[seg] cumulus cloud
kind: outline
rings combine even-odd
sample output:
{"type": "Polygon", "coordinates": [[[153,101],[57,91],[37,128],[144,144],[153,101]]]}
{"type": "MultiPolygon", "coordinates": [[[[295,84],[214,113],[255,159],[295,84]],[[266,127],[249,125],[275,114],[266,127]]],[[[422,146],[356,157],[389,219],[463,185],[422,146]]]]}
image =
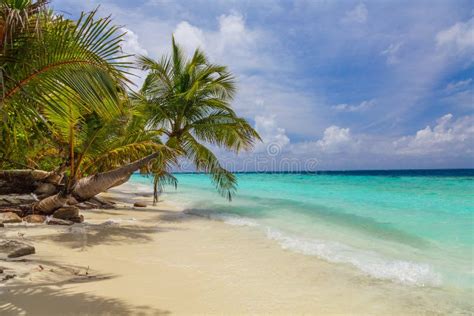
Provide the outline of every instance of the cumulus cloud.
{"type": "Polygon", "coordinates": [[[262,143],[257,144],[256,151],[261,152],[269,149],[268,146],[276,146],[275,149],[281,151],[284,147],[290,143],[290,140],[286,134],[285,129],[278,126],[274,115],[269,116],[255,116],[255,128],[261,137],[262,139],[262,143]]]}
{"type": "Polygon", "coordinates": [[[351,162],[352,167],[369,168],[403,167],[414,168],[425,166],[436,166],[445,167],[455,160],[466,164],[466,158],[471,157],[471,166],[474,160],[474,116],[465,116],[455,119],[452,114],[446,114],[438,119],[433,127],[429,126],[419,130],[414,134],[395,138],[379,135],[353,134],[349,128],[333,125],[326,128],[320,140],[291,143],[286,146],[285,156],[298,160],[302,165],[308,159],[316,158],[320,163],[318,168],[341,168],[351,162]],[[431,159],[418,160],[422,157],[431,159]]]}
{"type": "Polygon", "coordinates": [[[122,43],[122,49],[125,53],[130,54],[143,55],[147,55],[148,53],[146,49],[140,44],[139,40],[138,35],[131,30],[126,28],[123,28],[124,33],[125,31],[124,39],[122,43]]]}
{"type": "Polygon", "coordinates": [[[337,111],[344,112],[357,112],[364,111],[375,106],[375,101],[376,100],[373,99],[369,100],[365,100],[361,102],[361,103],[357,105],[343,104],[339,104],[335,106],[331,107],[337,111]]]}
{"type": "Polygon", "coordinates": [[[437,124],[433,128],[428,126],[418,131],[415,135],[402,137],[394,142],[395,152],[404,155],[425,155],[437,153],[438,154],[444,154],[449,156],[454,155],[461,155],[472,154],[474,150],[474,116],[467,116],[454,120],[452,114],[447,114],[437,120],[437,124]]]}
{"type": "Polygon", "coordinates": [[[236,12],[225,15],[218,16],[218,30],[203,29],[184,21],[179,23],[173,33],[177,42],[185,48],[188,53],[191,53],[194,49],[199,48],[205,49],[206,53],[211,57],[214,62],[226,63],[235,71],[243,72],[250,70],[263,69],[268,70],[274,67],[270,59],[259,51],[260,46],[265,40],[260,31],[248,28],[242,15],[236,12]]]}
{"type": "Polygon", "coordinates": [[[334,125],[327,128],[324,132],[323,138],[315,143],[325,152],[330,153],[335,153],[345,151],[348,147],[352,147],[352,139],[350,133],[350,128],[342,128],[334,125]]]}
{"type": "Polygon", "coordinates": [[[453,52],[462,53],[467,52],[472,54],[474,47],[474,18],[472,18],[465,22],[459,22],[448,28],[437,33],[436,40],[438,47],[444,48],[449,50],[453,52]]]}
{"type": "Polygon", "coordinates": [[[174,32],[174,36],[176,41],[180,43],[186,50],[191,51],[197,48],[206,49],[205,44],[205,40],[203,31],[197,27],[190,24],[186,21],[181,21],[177,26],[174,32]]]}
{"type": "Polygon", "coordinates": [[[346,13],[343,19],[343,22],[360,23],[364,23],[367,21],[368,15],[368,10],[365,5],[366,4],[360,3],[356,6],[356,7],[346,13]]]}
{"type": "MultiPolygon", "coordinates": [[[[131,30],[126,28],[122,28],[125,33],[124,38],[122,42],[122,49],[124,53],[132,55],[136,55],[128,58],[127,59],[128,62],[134,62],[137,55],[148,55],[148,51],[141,45],[138,35],[131,30]]],[[[127,75],[131,81],[135,83],[139,87],[143,82],[146,75],[146,72],[136,69],[131,69],[128,71],[132,74],[127,75]]]]}

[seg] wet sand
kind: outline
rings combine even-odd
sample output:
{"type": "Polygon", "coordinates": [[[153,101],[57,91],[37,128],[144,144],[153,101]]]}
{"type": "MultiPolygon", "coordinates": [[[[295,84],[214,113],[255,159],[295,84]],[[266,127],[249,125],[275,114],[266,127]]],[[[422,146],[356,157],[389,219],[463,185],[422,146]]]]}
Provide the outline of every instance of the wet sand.
{"type": "Polygon", "coordinates": [[[238,227],[184,213],[175,205],[163,201],[151,207],[151,197],[135,194],[133,186],[126,184],[105,195],[117,201],[117,209],[82,211],[86,222],[69,227],[38,225],[9,225],[0,231],[0,237],[25,239],[35,245],[37,253],[21,261],[0,261],[6,272],[18,274],[15,278],[0,283],[0,315],[131,315],[137,314],[154,315],[193,315],[197,314],[240,315],[245,314],[300,315],[436,315],[469,314],[471,306],[458,302],[438,288],[414,287],[373,279],[348,266],[326,262],[320,259],[284,250],[276,243],[250,227],[238,227]],[[146,202],[150,207],[138,209],[131,207],[135,201],[146,202]]]}

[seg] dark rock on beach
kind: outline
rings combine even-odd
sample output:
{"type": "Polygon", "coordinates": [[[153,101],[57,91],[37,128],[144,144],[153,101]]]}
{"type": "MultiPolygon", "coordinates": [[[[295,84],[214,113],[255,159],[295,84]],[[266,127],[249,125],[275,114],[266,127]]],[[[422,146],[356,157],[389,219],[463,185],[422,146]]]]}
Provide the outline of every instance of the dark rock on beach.
{"type": "Polygon", "coordinates": [[[2,240],[4,241],[0,241],[0,253],[8,254],[7,255],[8,258],[15,258],[24,256],[35,253],[35,248],[32,246],[23,242],[21,242],[13,240],[2,240]]]}
{"type": "Polygon", "coordinates": [[[52,217],[54,218],[50,218],[47,222],[48,225],[65,225],[67,226],[72,225],[75,223],[69,220],[65,220],[56,218],[52,217]]]}
{"type": "Polygon", "coordinates": [[[67,207],[62,207],[55,211],[53,215],[53,217],[59,219],[68,220],[72,218],[76,218],[79,217],[79,210],[77,207],[73,206],[65,206],[67,207]]]}
{"type": "Polygon", "coordinates": [[[11,194],[7,195],[0,195],[0,200],[2,201],[0,205],[7,205],[11,206],[12,205],[29,204],[33,203],[37,201],[37,199],[34,195],[30,194],[11,194]]]}
{"type": "Polygon", "coordinates": [[[74,222],[75,223],[82,223],[84,220],[84,216],[82,215],[80,215],[76,217],[72,217],[67,220],[74,222]]]}
{"type": "Polygon", "coordinates": [[[145,203],[141,202],[135,202],[133,206],[136,207],[146,207],[147,205],[145,203]]]}

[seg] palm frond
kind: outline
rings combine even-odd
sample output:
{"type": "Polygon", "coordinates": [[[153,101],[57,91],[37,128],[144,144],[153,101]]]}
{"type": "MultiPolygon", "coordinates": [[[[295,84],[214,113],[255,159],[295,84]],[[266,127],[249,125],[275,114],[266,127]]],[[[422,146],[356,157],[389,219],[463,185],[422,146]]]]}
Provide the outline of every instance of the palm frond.
{"type": "Polygon", "coordinates": [[[208,173],[216,188],[219,193],[230,201],[232,200],[237,188],[237,180],[236,176],[221,166],[216,156],[205,146],[201,144],[191,135],[188,134],[183,137],[182,146],[187,157],[193,162],[196,167],[197,171],[208,173]]]}

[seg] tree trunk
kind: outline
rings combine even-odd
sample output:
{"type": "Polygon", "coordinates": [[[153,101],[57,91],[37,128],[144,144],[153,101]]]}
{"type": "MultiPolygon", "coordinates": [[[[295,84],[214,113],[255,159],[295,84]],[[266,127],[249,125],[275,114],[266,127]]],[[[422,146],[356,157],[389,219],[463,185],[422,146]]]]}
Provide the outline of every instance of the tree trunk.
{"type": "MultiPolygon", "coordinates": [[[[33,206],[35,212],[50,214],[66,204],[75,204],[79,202],[87,200],[108,189],[122,184],[128,181],[131,175],[136,171],[149,163],[160,155],[160,152],[156,152],[138,160],[113,170],[86,177],[78,181],[73,188],[71,194],[67,194],[60,192],[49,196],[39,201],[33,206]]],[[[40,170],[8,170],[4,171],[0,171],[0,194],[27,194],[32,193],[39,189],[41,185],[48,183],[56,186],[56,192],[59,192],[59,184],[60,176],[52,172],[48,172],[40,170]]]]}
{"type": "Polygon", "coordinates": [[[61,192],[54,195],[53,195],[41,200],[35,204],[33,206],[33,212],[36,213],[42,213],[47,215],[51,214],[57,209],[63,206],[68,202],[69,198],[68,196],[61,192]]]}
{"type": "Polygon", "coordinates": [[[141,159],[118,168],[113,170],[101,173],[81,179],[75,185],[72,193],[75,198],[79,201],[87,200],[102,192],[103,192],[110,188],[127,182],[133,172],[134,172],[141,168],[160,155],[159,151],[141,159]]]}
{"type": "Polygon", "coordinates": [[[110,171],[105,172],[83,178],[76,183],[72,190],[71,195],[65,196],[60,193],[56,194],[38,202],[34,207],[34,210],[46,214],[51,214],[58,208],[66,204],[75,204],[79,202],[88,200],[98,194],[105,191],[110,188],[127,182],[133,172],[134,172],[146,165],[161,154],[159,151],[136,161],[110,171]]]}

